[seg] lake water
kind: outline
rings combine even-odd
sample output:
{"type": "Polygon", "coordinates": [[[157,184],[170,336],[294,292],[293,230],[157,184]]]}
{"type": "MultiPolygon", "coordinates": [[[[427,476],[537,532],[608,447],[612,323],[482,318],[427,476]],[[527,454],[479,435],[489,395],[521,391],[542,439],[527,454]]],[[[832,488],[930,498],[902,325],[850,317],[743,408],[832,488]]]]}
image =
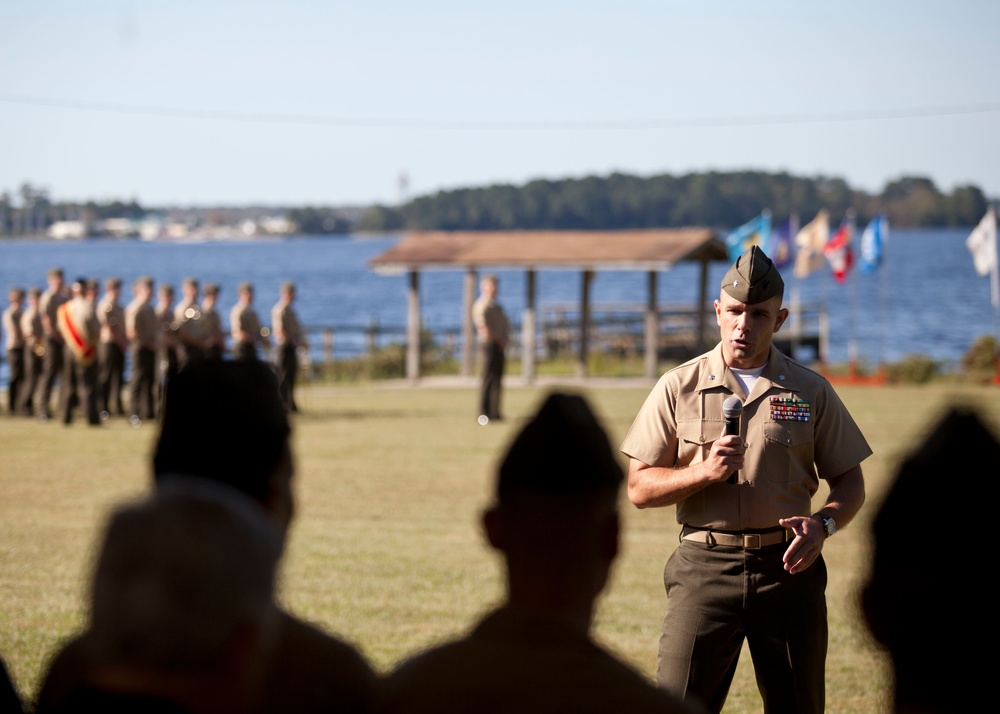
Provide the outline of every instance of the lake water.
{"type": "MultiPolygon", "coordinates": [[[[335,327],[337,357],[356,354],[365,348],[362,330],[375,322],[386,328],[404,329],[407,276],[378,276],[366,263],[398,241],[398,235],[373,238],[307,237],[188,243],[123,240],[50,241],[46,240],[0,240],[0,294],[5,304],[9,287],[44,286],[45,273],[53,266],[62,266],[69,280],[77,276],[104,278],[115,274],[128,283],[143,273],[176,286],[188,275],[223,286],[219,304],[226,323],[239,281],[248,280],[255,284],[257,310],[266,325],[281,282],[292,279],[298,286],[297,310],[305,325],[335,327]]],[[[964,241],[971,229],[892,231],[881,270],[872,274],[852,273],[849,284],[836,284],[826,269],[797,282],[787,269],[785,302],[796,288],[803,302],[823,302],[827,306],[830,325],[829,361],[846,362],[852,334],[861,363],[894,362],[909,354],[922,354],[953,366],[981,334],[996,334],[996,318],[990,302],[989,279],[977,275],[964,241]]],[[[421,277],[421,307],[424,324],[434,332],[460,329],[463,280],[462,270],[422,272],[421,277]]],[[[593,303],[644,303],[646,287],[645,273],[631,271],[598,272],[592,287],[593,303]]],[[[538,271],[537,296],[539,309],[577,301],[581,290],[578,270],[538,271]]],[[[699,274],[696,265],[680,265],[659,277],[658,298],[661,303],[693,303],[699,274]]],[[[524,277],[522,272],[500,270],[500,301],[517,322],[524,304],[524,277]]],[[[727,267],[722,261],[710,268],[710,286],[718,285],[727,267]]],[[[6,382],[6,368],[3,364],[0,383],[6,382]]]]}

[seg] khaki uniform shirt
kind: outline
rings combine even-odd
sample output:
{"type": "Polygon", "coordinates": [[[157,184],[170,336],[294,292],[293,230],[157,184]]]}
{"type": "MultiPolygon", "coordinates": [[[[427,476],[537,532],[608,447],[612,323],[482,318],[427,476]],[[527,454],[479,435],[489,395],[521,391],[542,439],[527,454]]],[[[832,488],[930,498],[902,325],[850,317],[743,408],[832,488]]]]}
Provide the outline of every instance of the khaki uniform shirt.
{"type": "Polygon", "coordinates": [[[490,336],[490,341],[503,344],[509,339],[509,322],[501,306],[496,302],[481,296],[473,303],[472,314],[474,323],[478,329],[486,327],[490,336]]]}
{"type": "Polygon", "coordinates": [[[13,305],[9,305],[3,313],[2,318],[2,325],[5,338],[5,346],[7,350],[20,348],[24,347],[25,343],[21,325],[21,318],[24,310],[13,305]]]}
{"type": "Polygon", "coordinates": [[[239,302],[231,309],[230,320],[231,332],[234,342],[239,344],[246,342],[241,333],[246,332],[249,336],[250,342],[255,344],[261,340],[261,325],[258,316],[251,306],[242,306],[239,302]]]}
{"type": "Polygon", "coordinates": [[[214,345],[223,350],[225,346],[225,339],[220,314],[213,308],[203,308],[199,322],[203,323],[203,328],[204,336],[211,337],[214,345]]]}
{"type": "Polygon", "coordinates": [[[62,336],[59,330],[58,323],[58,310],[61,305],[68,301],[69,297],[64,292],[54,292],[51,290],[46,290],[40,297],[39,308],[41,313],[47,318],[48,326],[43,322],[43,329],[46,329],[46,335],[58,341],[62,341],[62,336]]]}
{"type": "Polygon", "coordinates": [[[174,309],[174,321],[177,327],[175,331],[181,342],[199,341],[204,339],[207,335],[206,326],[202,318],[203,316],[199,306],[190,300],[183,299],[174,309]]]}
{"type": "Polygon", "coordinates": [[[126,345],[125,328],[125,313],[121,305],[106,298],[102,298],[96,308],[98,319],[100,323],[100,343],[116,343],[120,345],[126,345]]]}
{"type": "Polygon", "coordinates": [[[41,345],[44,337],[41,313],[38,309],[33,308],[29,305],[25,310],[22,315],[20,324],[22,333],[26,346],[30,347],[33,351],[37,349],[36,346],[41,345]]]}
{"type": "Polygon", "coordinates": [[[61,309],[64,314],[58,321],[59,326],[65,340],[71,350],[74,357],[84,365],[89,365],[94,359],[96,353],[95,349],[101,328],[94,305],[82,297],[75,297],[64,305],[61,309]]]}
{"type": "Polygon", "coordinates": [[[161,328],[160,321],[152,305],[147,301],[136,300],[132,301],[125,310],[125,317],[127,334],[133,335],[133,343],[146,349],[155,350],[157,346],[158,338],[161,328]]]}
{"type": "Polygon", "coordinates": [[[745,395],[724,361],[721,343],[715,349],[664,374],[646,400],[620,448],[623,453],[653,467],[672,463],[679,468],[705,461],[713,442],[724,434],[725,423],[722,410],[725,399],[734,395],[744,400],[740,431],[748,445],[738,485],[716,483],[677,503],[677,522],[697,527],[739,531],[775,527],[779,518],[811,514],[811,498],[818,488],[818,479],[838,476],[859,464],[872,452],[846,407],[825,378],[779,352],[772,346],[768,360],[750,395],[745,395]]]}
{"type": "Polygon", "coordinates": [[[272,329],[276,342],[279,346],[287,344],[297,346],[305,344],[305,334],[291,305],[280,303],[275,304],[271,311],[272,329]]]}

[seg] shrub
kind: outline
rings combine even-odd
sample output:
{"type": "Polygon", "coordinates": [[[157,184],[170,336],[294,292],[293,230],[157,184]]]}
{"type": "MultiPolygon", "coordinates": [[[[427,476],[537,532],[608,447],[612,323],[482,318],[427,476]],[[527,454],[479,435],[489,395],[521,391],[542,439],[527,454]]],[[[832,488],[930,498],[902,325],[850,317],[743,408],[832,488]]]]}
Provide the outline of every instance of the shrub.
{"type": "Polygon", "coordinates": [[[890,381],[923,384],[929,383],[932,379],[940,373],[941,365],[924,355],[912,354],[907,356],[899,362],[889,365],[887,372],[890,381]]]}
{"type": "Polygon", "coordinates": [[[962,368],[965,373],[977,380],[991,377],[995,371],[995,366],[998,355],[998,343],[996,337],[989,335],[983,335],[978,338],[964,355],[961,361],[962,368]]]}

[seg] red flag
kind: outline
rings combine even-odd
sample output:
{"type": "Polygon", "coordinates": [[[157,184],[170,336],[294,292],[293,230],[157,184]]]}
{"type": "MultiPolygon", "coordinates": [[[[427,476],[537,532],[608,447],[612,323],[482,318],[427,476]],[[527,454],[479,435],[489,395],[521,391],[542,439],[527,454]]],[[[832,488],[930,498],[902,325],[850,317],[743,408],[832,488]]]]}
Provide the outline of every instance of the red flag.
{"type": "Polygon", "coordinates": [[[853,264],[853,254],[851,243],[853,232],[853,228],[849,222],[845,221],[827,243],[824,248],[824,254],[830,264],[831,269],[836,280],[841,283],[845,282],[848,274],[853,264]]]}

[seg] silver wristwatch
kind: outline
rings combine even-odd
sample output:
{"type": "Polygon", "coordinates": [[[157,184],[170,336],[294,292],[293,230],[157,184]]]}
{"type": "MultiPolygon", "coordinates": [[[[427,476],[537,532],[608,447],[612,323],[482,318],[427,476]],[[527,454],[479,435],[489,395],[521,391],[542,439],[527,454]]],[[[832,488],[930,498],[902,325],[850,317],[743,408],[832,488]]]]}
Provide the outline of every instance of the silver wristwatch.
{"type": "Polygon", "coordinates": [[[837,528],[836,523],[834,519],[830,517],[822,517],[823,529],[824,529],[825,537],[828,538],[835,534],[837,528]]]}

